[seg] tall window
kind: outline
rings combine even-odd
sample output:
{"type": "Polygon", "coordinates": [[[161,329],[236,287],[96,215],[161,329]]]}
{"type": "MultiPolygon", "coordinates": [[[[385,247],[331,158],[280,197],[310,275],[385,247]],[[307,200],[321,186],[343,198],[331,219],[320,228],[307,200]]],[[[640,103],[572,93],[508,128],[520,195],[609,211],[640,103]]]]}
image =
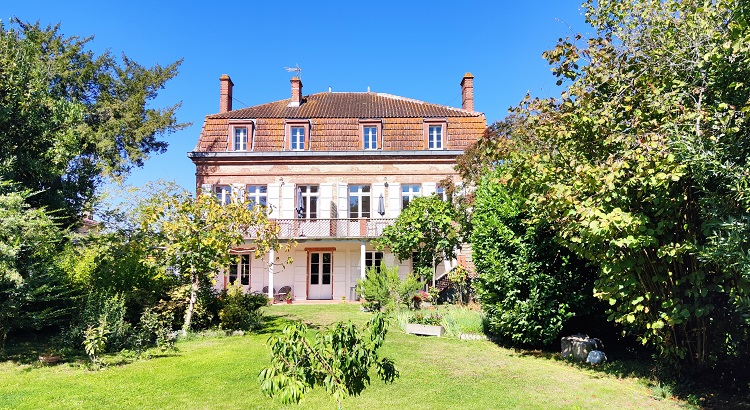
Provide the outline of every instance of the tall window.
{"type": "Polygon", "coordinates": [[[250,284],[250,255],[246,254],[240,255],[239,260],[230,264],[229,268],[227,284],[232,284],[236,283],[238,276],[240,279],[240,285],[246,286],[250,284]]]}
{"type": "Polygon", "coordinates": [[[402,209],[406,209],[408,205],[413,199],[421,196],[420,189],[420,185],[402,185],[402,209]]]}
{"type": "Polygon", "coordinates": [[[230,185],[218,185],[214,187],[214,192],[217,199],[220,204],[225,205],[231,203],[231,194],[232,190],[230,185]]]}
{"type": "Polygon", "coordinates": [[[428,130],[428,149],[443,149],[442,131],[443,129],[442,125],[429,125],[428,130]]]}
{"type": "Polygon", "coordinates": [[[241,285],[245,285],[246,286],[250,284],[250,255],[245,254],[241,255],[239,267],[240,267],[240,281],[241,285]]]}
{"type": "Polygon", "coordinates": [[[370,218],[371,200],[371,187],[368,185],[353,185],[349,187],[349,218],[370,218]]]}
{"type": "Polygon", "coordinates": [[[247,150],[248,136],[248,131],[246,127],[234,127],[234,151],[243,151],[247,150]]]}
{"type": "Polygon", "coordinates": [[[363,145],[365,150],[373,150],[377,149],[377,126],[363,126],[363,136],[364,140],[363,145]]]}
{"type": "Polygon", "coordinates": [[[443,201],[447,201],[447,195],[444,187],[440,186],[439,185],[436,189],[436,195],[442,199],[443,201]]]}
{"type": "Polygon", "coordinates": [[[248,200],[252,202],[248,205],[251,209],[258,206],[267,206],[267,185],[248,185],[247,190],[248,200]]]}
{"type": "MultiPolygon", "coordinates": [[[[306,219],[316,219],[318,212],[319,186],[315,185],[303,185],[299,186],[302,197],[302,203],[303,207],[301,213],[298,209],[296,213],[299,218],[306,219]]],[[[298,206],[295,202],[295,208],[298,206]]]]}
{"type": "Polygon", "coordinates": [[[332,262],[331,253],[327,252],[320,253],[318,252],[310,253],[310,285],[316,285],[320,284],[325,285],[330,285],[331,283],[332,262]]]}
{"type": "Polygon", "coordinates": [[[383,252],[367,251],[365,254],[365,265],[368,270],[373,267],[379,274],[381,271],[381,264],[383,257],[383,252]]]}
{"type": "Polygon", "coordinates": [[[293,126],[291,129],[291,150],[305,150],[305,128],[301,127],[293,126]]]}

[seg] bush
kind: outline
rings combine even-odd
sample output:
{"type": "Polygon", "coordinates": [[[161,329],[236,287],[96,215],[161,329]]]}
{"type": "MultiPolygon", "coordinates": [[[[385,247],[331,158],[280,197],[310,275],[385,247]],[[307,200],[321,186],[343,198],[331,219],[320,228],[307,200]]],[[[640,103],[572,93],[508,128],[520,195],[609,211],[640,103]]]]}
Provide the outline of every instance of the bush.
{"type": "Polygon", "coordinates": [[[529,226],[524,223],[525,216],[521,210],[522,200],[510,194],[499,180],[497,172],[482,181],[478,189],[474,215],[473,248],[473,258],[479,275],[477,280],[478,294],[486,312],[489,332],[504,342],[514,345],[546,345],[557,339],[565,322],[574,316],[589,312],[598,302],[593,297],[594,271],[553,240],[554,235],[541,225],[529,226]]]}
{"type": "Polygon", "coordinates": [[[268,301],[267,296],[257,292],[249,293],[245,293],[242,286],[231,284],[226,290],[222,292],[221,300],[223,301],[223,307],[219,313],[221,328],[228,330],[252,330],[260,328],[262,324],[262,315],[259,308],[267,305],[268,301]]]}
{"type": "Polygon", "coordinates": [[[384,262],[381,263],[380,272],[374,267],[367,268],[366,278],[357,281],[357,293],[364,299],[363,306],[368,311],[392,310],[397,306],[399,299],[401,284],[397,266],[387,267],[384,262]]]}

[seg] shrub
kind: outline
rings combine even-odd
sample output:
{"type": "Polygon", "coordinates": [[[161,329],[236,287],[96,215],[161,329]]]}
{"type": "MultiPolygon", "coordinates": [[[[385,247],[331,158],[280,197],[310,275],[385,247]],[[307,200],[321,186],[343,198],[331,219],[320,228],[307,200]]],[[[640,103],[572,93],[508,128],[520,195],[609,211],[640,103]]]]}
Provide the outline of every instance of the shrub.
{"type": "Polygon", "coordinates": [[[398,273],[398,266],[387,267],[385,262],[381,263],[380,272],[373,267],[368,268],[366,278],[357,281],[357,293],[364,299],[363,306],[366,310],[373,311],[385,310],[389,311],[394,309],[398,303],[401,285],[401,282],[398,273]]]}
{"type": "Polygon", "coordinates": [[[521,212],[522,199],[509,193],[499,180],[497,171],[483,180],[478,189],[474,214],[473,249],[473,259],[479,274],[477,281],[478,293],[486,312],[489,332],[504,342],[514,345],[544,345],[556,340],[565,322],[574,316],[591,310],[598,302],[593,297],[594,271],[584,263],[554,241],[554,235],[541,225],[528,225],[524,223],[525,215],[521,212]]]}
{"type": "Polygon", "coordinates": [[[249,293],[245,293],[242,286],[232,284],[223,292],[221,298],[223,306],[219,313],[220,320],[222,328],[228,330],[251,330],[260,328],[262,321],[262,316],[259,308],[267,305],[267,296],[257,292],[249,293]]]}
{"type": "Polygon", "coordinates": [[[171,330],[172,323],[174,319],[172,313],[159,313],[151,308],[146,308],[142,314],[140,320],[141,332],[140,349],[145,348],[153,343],[163,351],[171,350],[175,349],[174,345],[176,337],[176,333],[171,330]]]}

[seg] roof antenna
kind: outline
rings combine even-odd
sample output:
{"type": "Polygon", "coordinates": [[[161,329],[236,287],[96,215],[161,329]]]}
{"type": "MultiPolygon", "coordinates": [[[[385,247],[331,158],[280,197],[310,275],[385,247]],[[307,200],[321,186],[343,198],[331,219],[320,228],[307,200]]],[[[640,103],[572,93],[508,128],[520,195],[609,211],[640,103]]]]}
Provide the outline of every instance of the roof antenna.
{"type": "Polygon", "coordinates": [[[296,72],[298,77],[302,80],[302,74],[301,76],[302,69],[297,65],[299,64],[295,64],[295,67],[284,67],[284,69],[288,72],[296,72]]]}

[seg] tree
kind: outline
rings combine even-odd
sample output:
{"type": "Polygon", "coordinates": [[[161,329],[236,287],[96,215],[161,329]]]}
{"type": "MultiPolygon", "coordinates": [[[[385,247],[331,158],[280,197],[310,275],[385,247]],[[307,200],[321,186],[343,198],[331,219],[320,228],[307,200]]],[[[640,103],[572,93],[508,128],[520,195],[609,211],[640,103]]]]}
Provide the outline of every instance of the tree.
{"type": "Polygon", "coordinates": [[[575,316],[586,316],[595,310],[598,301],[593,297],[593,286],[595,271],[582,260],[556,242],[546,223],[529,224],[524,222],[530,217],[523,211],[524,198],[516,193],[512,193],[500,179],[504,171],[501,167],[486,174],[477,189],[473,219],[474,229],[472,235],[473,260],[478,274],[476,281],[479,299],[487,316],[488,330],[502,342],[517,346],[539,346],[548,345],[557,340],[564,325],[575,316]]]}
{"type": "Polygon", "coordinates": [[[422,278],[432,277],[433,287],[435,279],[435,270],[438,264],[446,259],[453,259],[460,243],[459,226],[453,206],[435,195],[423,197],[413,199],[407,208],[403,210],[394,223],[384,229],[382,236],[374,241],[379,250],[387,247],[396,255],[399,260],[406,260],[415,256],[415,262],[417,270],[422,278]]]}
{"type": "Polygon", "coordinates": [[[298,404],[307,392],[315,386],[322,386],[337,399],[338,407],[342,409],[342,401],[347,395],[359,395],[370,382],[369,371],[373,365],[377,368],[378,376],[388,384],[399,376],[392,360],[386,357],[380,358],[377,352],[384,342],[388,327],[388,322],[384,313],[378,312],[367,323],[364,330],[370,334],[365,334],[351,322],[346,323],[338,322],[327,329],[318,333],[312,343],[307,340],[308,327],[299,321],[285,327],[281,335],[269,337],[269,343],[272,353],[272,361],[270,366],[262,370],[259,376],[262,391],[270,397],[279,396],[284,404],[298,404]]]}
{"type": "Polygon", "coordinates": [[[245,243],[245,238],[250,236],[256,258],[260,258],[271,250],[278,250],[282,247],[278,239],[278,227],[267,219],[266,207],[253,207],[253,203],[246,198],[234,198],[232,202],[222,206],[213,195],[202,193],[194,197],[184,192],[163,199],[163,201],[147,205],[143,211],[142,229],[154,234],[152,242],[152,253],[157,263],[177,268],[181,275],[190,285],[190,298],[182,332],[189,331],[198,292],[201,287],[210,283],[219,272],[227,267],[232,259],[229,251],[234,247],[245,243]]]}
{"type": "Polygon", "coordinates": [[[47,206],[65,226],[78,223],[82,211],[87,208],[103,178],[120,179],[134,167],[141,166],[151,153],[163,153],[168,145],[158,137],[181,129],[188,124],[178,124],[174,116],[180,104],[162,109],[148,108],[166,82],[177,74],[178,61],[167,66],[143,67],[123,54],[121,65],[109,51],[97,56],[85,47],[92,38],[64,37],[59,31],[59,26],[49,27],[12,20],[9,27],[0,22],[0,137],[0,179],[15,181],[36,194],[26,199],[34,207],[47,206]]]}
{"type": "Polygon", "coordinates": [[[556,48],[545,53],[560,84],[569,84],[558,99],[526,99],[514,109],[513,148],[507,156],[508,172],[504,177],[512,189],[525,198],[524,209],[532,223],[548,222],[559,243],[601,267],[595,283],[595,295],[610,305],[610,317],[656,348],[664,360],[703,369],[747,347],[750,304],[750,186],[749,161],[750,63],[750,6],[746,1],[602,1],[585,3],[586,20],[597,31],[590,39],[561,39],[556,48]]]}

